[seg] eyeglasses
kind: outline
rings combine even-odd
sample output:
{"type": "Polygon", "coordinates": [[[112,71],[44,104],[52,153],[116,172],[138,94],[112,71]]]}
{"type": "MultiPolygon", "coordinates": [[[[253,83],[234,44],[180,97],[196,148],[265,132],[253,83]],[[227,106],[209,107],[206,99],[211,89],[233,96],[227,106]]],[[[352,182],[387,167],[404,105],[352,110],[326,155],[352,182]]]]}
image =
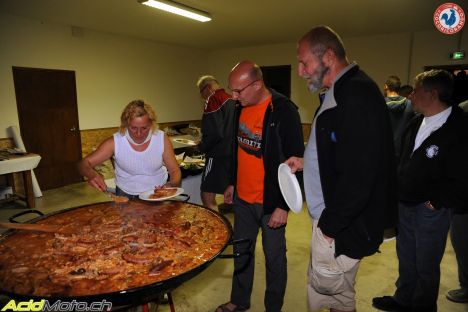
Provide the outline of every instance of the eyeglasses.
{"type": "Polygon", "coordinates": [[[235,93],[241,94],[243,91],[254,83],[260,80],[261,79],[257,79],[255,80],[254,80],[248,84],[244,87],[240,89],[231,89],[232,92],[235,93]]]}

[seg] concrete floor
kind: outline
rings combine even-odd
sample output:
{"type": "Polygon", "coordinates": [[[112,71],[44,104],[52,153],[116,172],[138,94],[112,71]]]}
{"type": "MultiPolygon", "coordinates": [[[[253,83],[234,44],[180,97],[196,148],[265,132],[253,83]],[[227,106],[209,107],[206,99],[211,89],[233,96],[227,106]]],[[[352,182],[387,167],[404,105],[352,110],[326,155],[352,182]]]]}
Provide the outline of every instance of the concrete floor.
{"type": "MultiPolygon", "coordinates": [[[[217,259],[203,272],[173,291],[176,312],[203,312],[214,311],[219,304],[229,301],[233,265],[231,259],[217,259]]],[[[311,232],[311,223],[307,212],[304,208],[300,214],[290,213],[286,232],[288,251],[288,282],[283,311],[293,312],[300,311],[307,311],[306,294],[305,290],[311,232]]],[[[395,240],[382,243],[380,253],[364,259],[361,264],[357,279],[357,310],[361,312],[370,311],[379,311],[371,307],[372,297],[393,294],[395,288],[394,283],[397,277],[397,261],[395,249],[395,240]]],[[[46,213],[62,209],[110,200],[103,194],[93,189],[84,183],[80,183],[53,190],[44,191],[44,197],[36,199],[36,209],[46,213]]],[[[455,312],[468,311],[468,304],[459,304],[448,301],[444,295],[449,289],[458,288],[457,270],[455,256],[449,239],[442,263],[442,272],[438,303],[439,311],[455,312]]],[[[263,296],[265,281],[264,257],[262,253],[261,239],[257,241],[256,260],[256,271],[250,311],[264,311],[263,302],[263,296]]],[[[0,220],[5,221],[10,216],[25,209],[20,202],[0,205],[0,220]]],[[[163,312],[169,311],[169,306],[163,305],[157,310],[163,312]]],[[[226,214],[227,218],[232,222],[233,214],[226,214]]]]}

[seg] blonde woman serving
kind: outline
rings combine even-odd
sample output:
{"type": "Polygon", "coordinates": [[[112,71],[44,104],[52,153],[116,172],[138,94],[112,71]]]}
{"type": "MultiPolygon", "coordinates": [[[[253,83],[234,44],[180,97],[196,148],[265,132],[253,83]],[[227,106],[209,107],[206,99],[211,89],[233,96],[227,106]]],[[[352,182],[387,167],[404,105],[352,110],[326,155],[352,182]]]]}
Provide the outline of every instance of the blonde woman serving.
{"type": "Polygon", "coordinates": [[[103,176],[96,171],[94,167],[113,157],[115,166],[116,195],[135,199],[139,194],[157,187],[166,186],[179,187],[181,182],[181,173],[175,157],[172,145],[166,134],[162,131],[157,129],[156,115],[151,105],[141,100],[134,100],[127,105],[121,115],[121,123],[119,131],[102,143],[97,149],[82,160],[78,167],[81,174],[87,178],[90,185],[102,191],[107,189],[103,176]]]}

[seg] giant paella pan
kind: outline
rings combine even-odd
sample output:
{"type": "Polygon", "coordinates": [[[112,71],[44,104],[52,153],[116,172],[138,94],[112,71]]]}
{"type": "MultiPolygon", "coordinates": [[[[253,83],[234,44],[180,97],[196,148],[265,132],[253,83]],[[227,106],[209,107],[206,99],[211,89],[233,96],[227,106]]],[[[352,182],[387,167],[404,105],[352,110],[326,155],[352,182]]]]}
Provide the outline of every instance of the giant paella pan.
{"type": "Polygon", "coordinates": [[[222,216],[216,212],[198,205],[178,201],[148,202],[137,200],[122,204],[112,203],[94,204],[65,210],[35,218],[29,223],[55,225],[62,230],[55,233],[45,233],[19,230],[10,230],[0,237],[0,292],[10,297],[20,299],[77,300],[89,302],[99,301],[105,299],[116,304],[128,304],[148,302],[158,294],[176,287],[199,273],[218,257],[223,257],[222,253],[231,240],[232,230],[229,222],[222,216]]]}

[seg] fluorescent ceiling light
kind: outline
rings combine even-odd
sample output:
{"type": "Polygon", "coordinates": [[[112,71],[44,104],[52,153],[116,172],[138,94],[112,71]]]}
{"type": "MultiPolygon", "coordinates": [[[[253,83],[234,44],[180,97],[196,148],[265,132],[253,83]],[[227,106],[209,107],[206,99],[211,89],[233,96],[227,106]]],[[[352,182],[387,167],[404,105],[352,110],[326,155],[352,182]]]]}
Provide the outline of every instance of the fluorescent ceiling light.
{"type": "Polygon", "coordinates": [[[164,0],[137,0],[142,4],[168,12],[179,15],[196,20],[202,22],[206,22],[211,20],[211,16],[206,12],[184,5],[176,2],[164,0]]]}

